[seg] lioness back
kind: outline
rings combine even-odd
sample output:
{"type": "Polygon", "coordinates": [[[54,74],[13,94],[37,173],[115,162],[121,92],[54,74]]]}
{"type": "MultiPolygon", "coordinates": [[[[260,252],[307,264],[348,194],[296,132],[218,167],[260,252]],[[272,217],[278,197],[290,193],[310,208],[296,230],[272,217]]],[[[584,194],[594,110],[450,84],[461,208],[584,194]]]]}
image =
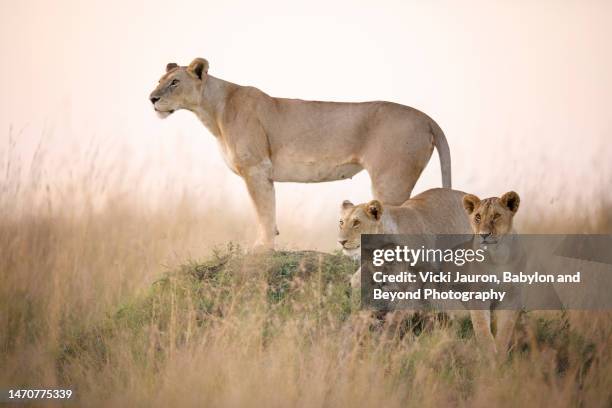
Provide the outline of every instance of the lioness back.
{"type": "Polygon", "coordinates": [[[419,194],[406,201],[399,207],[389,207],[389,212],[395,215],[398,233],[407,234],[473,234],[469,219],[466,215],[463,205],[463,197],[467,194],[457,190],[443,188],[434,188],[419,194]]]}
{"type": "Polygon", "coordinates": [[[399,234],[422,235],[445,234],[472,234],[470,223],[463,206],[463,198],[466,194],[460,191],[443,188],[436,188],[424,192],[406,201],[400,206],[394,206],[386,205],[376,200],[356,205],[347,200],[342,203],[338,240],[343,249],[344,253],[350,256],[358,256],[361,244],[361,234],[399,234]]]}

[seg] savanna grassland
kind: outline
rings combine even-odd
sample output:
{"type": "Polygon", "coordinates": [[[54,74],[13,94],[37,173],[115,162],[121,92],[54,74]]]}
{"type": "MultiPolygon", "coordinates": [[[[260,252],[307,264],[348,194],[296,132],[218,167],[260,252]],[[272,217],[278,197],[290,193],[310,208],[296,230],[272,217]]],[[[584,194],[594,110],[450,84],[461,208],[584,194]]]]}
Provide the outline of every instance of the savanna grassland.
{"type": "MultiPolygon", "coordinates": [[[[15,172],[19,164],[5,157],[2,167],[0,215],[0,387],[68,387],[75,390],[78,406],[330,406],[543,406],[612,407],[612,314],[605,312],[530,312],[522,316],[508,360],[498,365],[480,356],[468,320],[396,316],[385,319],[357,311],[348,280],[356,265],[329,247],[329,253],[285,249],[268,255],[251,255],[241,246],[253,238],[250,216],[241,213],[219,216],[223,203],[212,199],[197,207],[190,195],[151,208],[146,199],[102,177],[95,168],[58,186],[47,182],[36,166],[15,172]]],[[[581,219],[550,214],[522,213],[522,227],[525,232],[611,232],[610,211],[577,214],[590,220],[587,228],[581,219]]],[[[301,225],[285,225],[283,233],[299,237],[301,225]]],[[[333,233],[333,225],[321,230],[321,234],[333,233]]]]}

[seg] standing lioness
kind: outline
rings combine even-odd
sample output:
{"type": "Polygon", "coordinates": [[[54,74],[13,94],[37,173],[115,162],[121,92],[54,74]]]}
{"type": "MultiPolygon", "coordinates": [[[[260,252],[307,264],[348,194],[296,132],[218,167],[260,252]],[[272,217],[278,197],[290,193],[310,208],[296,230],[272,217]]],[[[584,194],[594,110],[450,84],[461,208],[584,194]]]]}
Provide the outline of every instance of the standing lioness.
{"type": "Polygon", "coordinates": [[[259,246],[273,247],[276,233],[274,182],[320,182],[350,178],[364,168],[371,176],[373,196],[388,205],[399,205],[408,199],[417,180],[428,161],[435,145],[440,156],[443,186],[451,187],[451,169],[449,148],[442,130],[431,118],[416,109],[389,102],[346,103],[307,101],[272,97],[253,87],[237,85],[208,75],[208,61],[197,58],[187,68],[170,62],[156,89],[150,94],[150,100],[160,116],[166,117],[178,109],[191,110],[217,139],[224,158],[231,170],[243,178],[255,206],[260,226],[259,246]]]}

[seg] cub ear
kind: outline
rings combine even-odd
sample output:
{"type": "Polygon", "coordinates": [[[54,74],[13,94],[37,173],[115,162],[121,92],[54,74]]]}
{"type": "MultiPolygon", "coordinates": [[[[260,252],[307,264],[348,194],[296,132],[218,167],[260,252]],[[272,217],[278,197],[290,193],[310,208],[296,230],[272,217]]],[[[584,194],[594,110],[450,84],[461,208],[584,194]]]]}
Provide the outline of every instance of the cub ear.
{"type": "Polygon", "coordinates": [[[166,72],[168,72],[178,67],[178,64],[171,62],[166,65],[166,72]]]}
{"type": "Polygon", "coordinates": [[[366,212],[368,216],[375,219],[376,220],[380,220],[381,217],[383,212],[383,208],[381,203],[377,200],[371,200],[366,206],[366,212]]]}
{"type": "Polygon", "coordinates": [[[468,215],[471,215],[477,206],[480,202],[480,199],[476,196],[472,194],[466,194],[463,198],[463,204],[464,208],[468,215]]]}
{"type": "Polygon", "coordinates": [[[351,201],[347,200],[344,200],[341,205],[341,209],[343,210],[348,209],[354,207],[354,205],[351,201]]]}
{"type": "Polygon", "coordinates": [[[501,204],[510,210],[511,212],[516,213],[518,210],[520,203],[520,199],[519,195],[515,192],[513,190],[502,195],[500,199],[501,204]]]}
{"type": "Polygon", "coordinates": [[[209,68],[209,64],[207,60],[202,58],[195,58],[189,65],[187,69],[187,71],[195,75],[198,79],[202,79],[203,74],[207,73],[209,68]]]}

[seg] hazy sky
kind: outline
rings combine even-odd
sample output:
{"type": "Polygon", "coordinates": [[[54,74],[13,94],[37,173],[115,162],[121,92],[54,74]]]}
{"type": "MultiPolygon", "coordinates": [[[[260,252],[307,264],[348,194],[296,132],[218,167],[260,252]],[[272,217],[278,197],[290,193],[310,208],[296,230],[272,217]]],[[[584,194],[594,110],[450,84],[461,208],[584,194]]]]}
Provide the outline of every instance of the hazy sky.
{"type": "MultiPolygon", "coordinates": [[[[230,191],[234,200],[241,202],[247,198],[240,179],[230,175],[216,149],[215,141],[190,112],[180,112],[163,121],[155,116],[147,97],[170,60],[186,65],[197,55],[209,59],[211,74],[236,83],[254,85],[274,96],[343,101],[388,100],[416,107],[438,120],[451,145],[455,187],[486,196],[514,189],[541,205],[554,205],[565,193],[597,195],[609,189],[612,178],[612,74],[612,2],[608,1],[330,1],[291,2],[287,1],[16,1],[0,0],[0,43],[2,48],[0,118],[3,151],[12,125],[18,150],[29,151],[45,133],[48,154],[67,157],[64,166],[83,162],[82,146],[105,145],[104,153],[138,168],[154,180],[166,174],[179,179],[203,194],[220,189],[230,191]]],[[[368,176],[361,174],[350,181],[312,185],[278,185],[280,207],[333,208],[343,199],[364,200],[370,197],[368,176]],[[315,202],[307,197],[315,193],[327,198],[315,202]]],[[[415,191],[441,185],[438,162],[435,155],[415,191]]]]}

